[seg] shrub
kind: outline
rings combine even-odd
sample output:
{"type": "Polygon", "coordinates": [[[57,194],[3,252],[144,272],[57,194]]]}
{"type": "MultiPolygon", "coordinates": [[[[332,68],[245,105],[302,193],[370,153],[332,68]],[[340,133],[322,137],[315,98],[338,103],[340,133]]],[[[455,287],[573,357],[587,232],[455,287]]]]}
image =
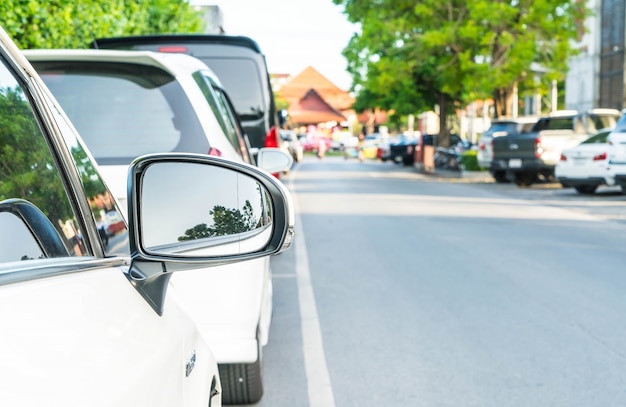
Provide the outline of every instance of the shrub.
{"type": "Polygon", "coordinates": [[[462,168],[466,171],[480,171],[483,169],[478,165],[477,156],[477,150],[469,150],[462,153],[461,158],[461,164],[462,168]]]}

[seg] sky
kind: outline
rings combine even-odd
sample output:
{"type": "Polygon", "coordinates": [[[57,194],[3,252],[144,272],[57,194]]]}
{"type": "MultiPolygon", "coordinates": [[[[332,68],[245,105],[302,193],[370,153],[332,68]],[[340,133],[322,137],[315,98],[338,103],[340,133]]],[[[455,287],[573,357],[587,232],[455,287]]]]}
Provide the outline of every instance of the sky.
{"type": "Polygon", "coordinates": [[[331,0],[309,0],[305,1],[285,0],[190,0],[191,5],[218,5],[222,11],[225,31],[230,35],[244,35],[250,37],[256,41],[265,55],[269,71],[273,74],[290,74],[295,76],[310,65],[341,89],[348,90],[351,84],[351,77],[346,71],[347,62],[341,53],[358,27],[349,23],[340,6],[336,6],[331,0]]]}

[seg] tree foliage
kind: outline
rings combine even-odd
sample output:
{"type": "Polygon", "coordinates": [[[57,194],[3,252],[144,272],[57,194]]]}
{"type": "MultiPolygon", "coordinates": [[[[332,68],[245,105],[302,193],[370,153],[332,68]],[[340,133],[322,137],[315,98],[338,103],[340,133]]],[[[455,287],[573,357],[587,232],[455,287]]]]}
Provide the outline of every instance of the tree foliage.
{"type": "Polygon", "coordinates": [[[335,4],[342,5],[350,21],[361,25],[361,31],[354,35],[344,51],[357,95],[356,109],[376,107],[404,114],[418,112],[438,104],[443,109],[449,102],[465,104],[479,98],[494,98],[497,116],[510,114],[509,108],[514,86],[531,91],[539,85],[535,81],[535,67],[542,67],[541,79],[547,84],[553,79],[562,80],[566,74],[568,58],[575,53],[570,43],[581,34],[581,23],[590,12],[581,0],[332,0],[335,4]]]}
{"type": "Polygon", "coordinates": [[[9,33],[20,48],[85,48],[94,38],[109,36],[150,34],[156,33],[201,32],[204,27],[202,16],[184,0],[52,0],[48,1],[32,0],[1,0],[0,5],[1,22],[4,29],[9,33]]]}
{"type": "Polygon", "coordinates": [[[209,213],[212,218],[212,227],[204,223],[198,224],[186,230],[184,235],[178,238],[179,241],[183,241],[214,237],[219,236],[227,236],[242,233],[253,230],[257,227],[258,221],[254,215],[254,211],[250,202],[246,199],[243,210],[227,208],[217,204],[209,213]]]}

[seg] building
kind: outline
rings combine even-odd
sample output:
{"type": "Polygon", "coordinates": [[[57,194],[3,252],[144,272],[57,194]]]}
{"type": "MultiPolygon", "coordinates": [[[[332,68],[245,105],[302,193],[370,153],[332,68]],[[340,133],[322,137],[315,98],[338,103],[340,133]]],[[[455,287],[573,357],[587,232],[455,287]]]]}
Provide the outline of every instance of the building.
{"type": "Polygon", "coordinates": [[[593,10],[592,15],[584,22],[585,32],[581,29],[580,41],[576,45],[581,53],[571,59],[565,85],[565,104],[567,109],[586,110],[597,107],[622,109],[626,107],[625,79],[624,70],[626,63],[624,50],[626,39],[626,0],[587,0],[587,6],[593,10]]]}
{"type": "Polygon", "coordinates": [[[355,98],[348,92],[339,88],[312,67],[310,66],[304,70],[283,83],[277,90],[278,96],[288,102],[289,106],[288,110],[292,124],[297,126],[310,124],[335,126],[341,124],[348,126],[349,122],[357,120],[352,106],[355,98]]]}

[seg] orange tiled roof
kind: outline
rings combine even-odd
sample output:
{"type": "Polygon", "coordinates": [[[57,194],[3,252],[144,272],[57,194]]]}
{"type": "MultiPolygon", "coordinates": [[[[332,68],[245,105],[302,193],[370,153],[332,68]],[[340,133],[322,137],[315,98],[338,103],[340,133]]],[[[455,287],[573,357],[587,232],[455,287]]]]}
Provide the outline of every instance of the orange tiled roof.
{"type": "Polygon", "coordinates": [[[354,98],[346,91],[339,88],[331,82],[311,66],[309,66],[299,74],[295,76],[280,88],[279,92],[282,98],[283,98],[291,103],[296,101],[303,97],[310,89],[314,89],[327,103],[335,109],[340,111],[349,110],[354,102],[354,98]]]}
{"type": "Polygon", "coordinates": [[[289,114],[292,121],[301,125],[312,124],[317,124],[325,122],[334,121],[340,122],[346,120],[346,117],[327,103],[315,89],[308,89],[302,98],[290,105],[289,114]]]}

